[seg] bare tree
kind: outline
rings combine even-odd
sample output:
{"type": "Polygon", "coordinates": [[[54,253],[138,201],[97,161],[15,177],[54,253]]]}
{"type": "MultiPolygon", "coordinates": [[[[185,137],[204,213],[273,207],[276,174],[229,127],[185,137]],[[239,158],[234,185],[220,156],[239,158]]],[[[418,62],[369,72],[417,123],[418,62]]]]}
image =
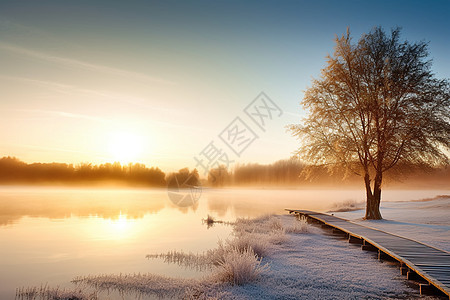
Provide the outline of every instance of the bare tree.
{"type": "Polygon", "coordinates": [[[301,104],[310,112],[302,125],[289,125],[290,132],[302,142],[297,152],[300,157],[314,166],[327,166],[330,171],[343,170],[360,175],[364,178],[367,202],[365,219],[382,219],[379,209],[380,203],[383,174],[396,166],[400,162],[433,167],[448,165],[450,119],[450,87],[448,79],[437,80],[431,70],[431,62],[428,58],[427,42],[412,43],[400,40],[400,32],[398,28],[392,30],[390,35],[385,33],[382,28],[376,27],[370,33],[362,35],[357,44],[352,43],[349,31],[344,35],[337,37],[334,55],[327,57],[327,64],[318,80],[313,80],[312,87],[308,88],[301,104]]]}

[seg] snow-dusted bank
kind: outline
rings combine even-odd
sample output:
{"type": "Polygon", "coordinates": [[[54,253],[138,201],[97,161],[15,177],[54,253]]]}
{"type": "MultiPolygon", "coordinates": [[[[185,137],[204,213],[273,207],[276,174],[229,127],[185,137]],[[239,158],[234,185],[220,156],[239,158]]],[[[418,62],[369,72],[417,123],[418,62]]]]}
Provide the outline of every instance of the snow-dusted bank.
{"type": "MultiPolygon", "coordinates": [[[[75,287],[73,293],[80,299],[109,299],[111,290],[128,299],[160,299],[165,298],[212,299],[393,299],[421,298],[417,288],[410,286],[394,264],[387,262],[380,263],[372,252],[361,251],[359,246],[348,243],[345,239],[332,235],[321,229],[289,215],[281,216],[266,216],[255,219],[238,219],[233,225],[233,236],[227,240],[218,242],[217,247],[201,254],[176,251],[149,254],[148,259],[162,259],[169,263],[174,263],[183,267],[194,268],[204,272],[204,277],[199,279],[173,278],[152,274],[111,274],[96,276],[82,276],[74,279],[75,287]]],[[[375,221],[362,221],[363,211],[338,212],[336,215],[348,218],[401,235],[405,235],[446,250],[450,249],[450,197],[441,197],[436,199],[421,201],[383,203],[382,213],[387,220],[375,221]]],[[[32,297],[19,293],[19,299],[49,299],[45,293],[40,295],[38,290],[27,289],[34,292],[32,297]]],[[[65,296],[70,295],[70,291],[57,292],[65,296]]],[[[47,287],[44,292],[56,294],[47,287]]],[[[228,226],[221,223],[214,226],[228,226]]],[[[68,299],[54,297],[50,299],[68,299]]],[[[358,209],[352,205],[351,209],[358,209]]]]}
{"type": "Polygon", "coordinates": [[[413,201],[383,202],[380,210],[384,219],[380,220],[361,220],[364,214],[363,205],[356,203],[348,203],[342,206],[336,206],[336,210],[342,210],[339,212],[334,212],[334,215],[340,217],[353,221],[360,224],[412,239],[446,251],[450,251],[450,195],[444,195],[429,199],[425,199],[413,201]]]}

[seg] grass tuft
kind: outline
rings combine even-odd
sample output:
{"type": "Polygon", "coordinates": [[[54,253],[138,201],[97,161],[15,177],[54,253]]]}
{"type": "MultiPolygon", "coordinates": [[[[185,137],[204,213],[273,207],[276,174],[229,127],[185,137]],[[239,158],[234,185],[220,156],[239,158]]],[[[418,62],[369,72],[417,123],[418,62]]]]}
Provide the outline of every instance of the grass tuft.
{"type": "Polygon", "coordinates": [[[307,219],[305,216],[301,216],[301,217],[294,219],[292,225],[287,227],[286,229],[286,233],[306,233],[310,231],[310,226],[307,221],[307,219]]]}
{"type": "Polygon", "coordinates": [[[215,218],[212,216],[208,214],[206,219],[202,219],[202,222],[207,225],[207,228],[209,228],[213,226],[216,222],[215,218]]]}
{"type": "Polygon", "coordinates": [[[235,238],[229,241],[227,241],[229,249],[228,253],[236,250],[243,253],[250,249],[260,258],[267,256],[270,252],[270,248],[269,235],[267,234],[250,233],[246,232],[242,232],[237,234],[235,238]]]}
{"type": "Polygon", "coordinates": [[[229,283],[236,285],[242,285],[251,282],[256,281],[262,273],[266,272],[269,268],[267,264],[263,265],[261,264],[261,260],[250,247],[242,251],[236,248],[233,248],[225,254],[216,271],[215,276],[216,280],[220,282],[229,283]]]}
{"type": "Polygon", "coordinates": [[[207,225],[207,227],[208,229],[215,225],[216,224],[233,225],[235,223],[226,221],[218,220],[212,216],[208,214],[207,217],[208,218],[202,219],[202,223],[207,225]]]}

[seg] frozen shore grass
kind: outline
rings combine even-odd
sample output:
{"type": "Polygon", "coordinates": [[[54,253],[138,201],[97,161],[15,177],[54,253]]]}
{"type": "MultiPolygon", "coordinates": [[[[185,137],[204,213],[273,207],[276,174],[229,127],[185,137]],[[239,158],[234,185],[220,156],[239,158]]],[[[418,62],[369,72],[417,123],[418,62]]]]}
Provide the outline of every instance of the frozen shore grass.
{"type": "Polygon", "coordinates": [[[254,219],[239,218],[233,224],[233,237],[224,241],[219,240],[217,248],[209,250],[201,254],[187,253],[180,251],[169,251],[165,253],[151,254],[145,256],[149,259],[162,259],[168,263],[174,263],[183,266],[201,270],[217,266],[223,262],[226,253],[233,252],[243,253],[250,249],[259,260],[271,254],[274,246],[282,244],[288,240],[286,233],[305,233],[309,231],[309,225],[304,217],[297,219],[293,219],[290,225],[283,225],[278,217],[268,215],[254,219]]]}
{"type": "Polygon", "coordinates": [[[360,210],[364,208],[365,204],[364,202],[358,202],[355,200],[344,200],[346,201],[335,203],[334,203],[330,210],[327,212],[342,212],[355,211],[360,210]]]}
{"type": "Polygon", "coordinates": [[[97,300],[98,298],[96,293],[87,293],[80,289],[75,289],[71,290],[61,289],[59,287],[53,288],[46,285],[38,287],[17,288],[15,299],[18,300],[97,300]]]}
{"type": "Polygon", "coordinates": [[[301,233],[308,232],[308,225],[305,220],[298,220],[292,219],[292,224],[284,226],[278,216],[265,216],[255,219],[238,219],[233,224],[233,233],[231,238],[226,240],[219,240],[217,247],[200,254],[188,253],[181,251],[171,251],[164,253],[147,255],[147,259],[162,259],[166,262],[200,270],[208,270],[208,275],[201,279],[192,279],[174,278],[150,274],[115,275],[85,276],[76,278],[73,282],[82,286],[93,287],[98,290],[114,290],[124,294],[134,294],[139,297],[147,295],[151,295],[161,298],[214,299],[229,298],[230,293],[223,290],[227,286],[240,286],[260,280],[262,275],[270,272],[270,255],[278,247],[289,240],[287,233],[301,233]]]}
{"type": "Polygon", "coordinates": [[[80,287],[89,286],[101,291],[107,290],[108,291],[113,290],[118,292],[124,296],[133,296],[141,297],[147,295],[153,295],[160,298],[178,298],[182,297],[187,289],[199,288],[200,284],[199,280],[178,278],[174,278],[152,274],[122,274],[116,275],[104,274],[106,275],[84,276],[75,278],[72,282],[80,286],[80,287]]]}

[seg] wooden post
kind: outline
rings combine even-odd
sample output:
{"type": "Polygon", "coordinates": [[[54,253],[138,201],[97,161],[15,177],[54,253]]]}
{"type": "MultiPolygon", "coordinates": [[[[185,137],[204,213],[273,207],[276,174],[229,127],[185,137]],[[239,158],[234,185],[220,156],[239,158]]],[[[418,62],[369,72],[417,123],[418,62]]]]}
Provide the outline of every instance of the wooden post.
{"type": "Polygon", "coordinates": [[[433,290],[431,285],[427,283],[423,284],[421,284],[423,283],[419,284],[420,288],[420,294],[423,295],[428,295],[433,294],[433,290]]]}
{"type": "Polygon", "coordinates": [[[345,235],[347,234],[343,231],[339,229],[334,228],[333,230],[333,234],[345,235]]]}
{"type": "Polygon", "coordinates": [[[417,280],[418,278],[418,277],[417,273],[412,270],[409,270],[407,273],[407,280],[417,280]]]}
{"type": "Polygon", "coordinates": [[[348,242],[350,243],[359,244],[363,244],[363,241],[360,239],[353,236],[349,235],[348,242]]]}
{"type": "Polygon", "coordinates": [[[386,253],[380,250],[378,250],[378,260],[381,261],[385,260],[386,261],[395,261],[395,259],[386,253]]]}
{"type": "Polygon", "coordinates": [[[407,275],[408,271],[408,268],[406,267],[402,267],[404,266],[400,267],[400,271],[401,275],[407,275]]]}
{"type": "Polygon", "coordinates": [[[379,249],[375,247],[364,240],[363,241],[363,245],[361,247],[362,250],[371,251],[376,251],[379,249]]]}
{"type": "Polygon", "coordinates": [[[378,260],[381,262],[383,258],[385,258],[386,255],[380,250],[378,250],[378,260]]]}

